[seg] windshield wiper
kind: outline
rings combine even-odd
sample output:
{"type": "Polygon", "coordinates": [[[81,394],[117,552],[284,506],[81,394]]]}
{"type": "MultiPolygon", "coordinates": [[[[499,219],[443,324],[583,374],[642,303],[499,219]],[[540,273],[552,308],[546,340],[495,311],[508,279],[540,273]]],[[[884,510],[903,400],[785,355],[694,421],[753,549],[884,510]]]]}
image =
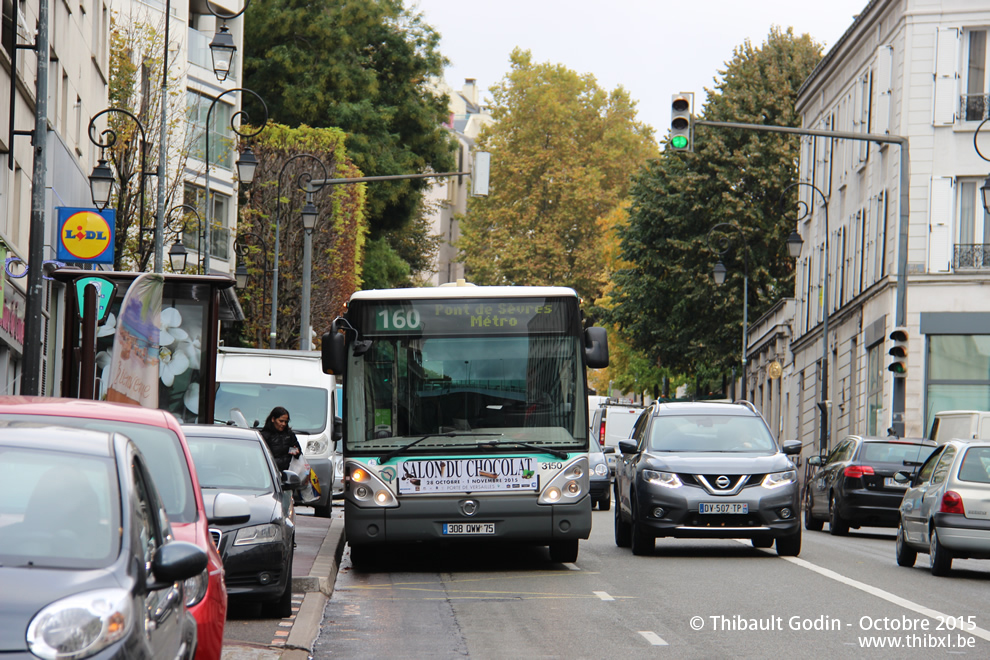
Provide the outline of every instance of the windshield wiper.
{"type": "Polygon", "coordinates": [[[384,455],[379,459],[379,463],[383,464],[409,449],[420,442],[429,438],[438,437],[467,437],[490,436],[500,436],[500,433],[461,433],[449,432],[447,433],[440,433],[428,434],[421,437],[384,455]]]}
{"type": "Polygon", "coordinates": [[[547,453],[555,457],[562,459],[568,458],[568,454],[561,450],[541,446],[524,442],[511,440],[503,442],[496,440],[483,443],[478,443],[478,448],[497,448],[504,445],[512,445],[530,449],[547,453]]]}

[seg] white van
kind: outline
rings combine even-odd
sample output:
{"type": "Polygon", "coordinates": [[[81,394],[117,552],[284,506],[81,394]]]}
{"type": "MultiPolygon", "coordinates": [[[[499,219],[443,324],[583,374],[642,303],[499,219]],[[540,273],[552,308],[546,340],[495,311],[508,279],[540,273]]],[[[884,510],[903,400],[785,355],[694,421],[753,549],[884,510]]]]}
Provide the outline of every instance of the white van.
{"type": "Polygon", "coordinates": [[[276,350],[218,347],[215,415],[217,423],[235,422],[258,428],[263,427],[267,416],[276,405],[289,410],[291,428],[295,431],[307,460],[319,479],[322,495],[314,507],[316,515],[326,517],[331,515],[332,499],[342,497],[342,467],[337,445],[340,435],[338,392],[335,377],[322,372],[321,358],[319,351],[276,350]]]}
{"type": "Polygon", "coordinates": [[[986,411],[964,410],[947,410],[936,413],[931,427],[930,438],[939,446],[952,439],[968,440],[979,439],[990,439],[990,412],[986,411]]]}

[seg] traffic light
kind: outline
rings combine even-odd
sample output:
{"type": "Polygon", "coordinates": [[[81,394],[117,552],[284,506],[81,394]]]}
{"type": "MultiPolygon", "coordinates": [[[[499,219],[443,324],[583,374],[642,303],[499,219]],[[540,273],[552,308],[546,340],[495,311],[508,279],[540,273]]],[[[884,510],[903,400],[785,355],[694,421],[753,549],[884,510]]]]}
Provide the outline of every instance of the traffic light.
{"type": "Polygon", "coordinates": [[[670,146],[674,151],[693,152],[693,100],[694,94],[690,92],[682,92],[672,95],[671,127],[670,132],[670,146]]]}
{"type": "Polygon", "coordinates": [[[908,337],[907,329],[902,327],[898,327],[893,329],[889,336],[893,344],[887,353],[894,358],[888,368],[896,377],[906,377],[907,373],[908,337]]]}

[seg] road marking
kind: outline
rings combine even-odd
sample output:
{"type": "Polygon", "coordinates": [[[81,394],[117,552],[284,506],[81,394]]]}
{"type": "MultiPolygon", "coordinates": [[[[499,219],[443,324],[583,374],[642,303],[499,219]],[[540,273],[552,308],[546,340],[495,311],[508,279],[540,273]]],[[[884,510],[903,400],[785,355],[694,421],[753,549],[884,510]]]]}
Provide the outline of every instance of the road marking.
{"type": "Polygon", "coordinates": [[[581,571],[580,567],[573,563],[564,563],[563,565],[572,571],[581,571]]]}
{"type": "MultiPolygon", "coordinates": [[[[924,606],[879,588],[862,582],[796,557],[779,557],[782,559],[828,578],[855,588],[891,603],[933,619],[947,620],[952,617],[941,612],[924,606]]],[[[990,631],[977,627],[959,631],[990,641],[990,631]]],[[[744,540],[738,540],[738,542],[748,545],[744,540]]]]}
{"type": "Polygon", "coordinates": [[[665,646],[669,644],[654,632],[650,631],[639,631],[639,634],[642,636],[654,646],[665,646]]]}
{"type": "Polygon", "coordinates": [[[606,592],[600,591],[592,591],[597,596],[603,601],[613,601],[616,600],[606,592]]]}

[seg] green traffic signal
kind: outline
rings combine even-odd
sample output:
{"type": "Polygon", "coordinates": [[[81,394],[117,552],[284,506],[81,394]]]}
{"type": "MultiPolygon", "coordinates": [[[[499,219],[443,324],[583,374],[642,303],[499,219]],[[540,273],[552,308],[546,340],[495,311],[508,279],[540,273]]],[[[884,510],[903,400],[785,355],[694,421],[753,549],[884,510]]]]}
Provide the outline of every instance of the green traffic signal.
{"type": "Polygon", "coordinates": [[[685,149],[688,145],[688,140],[686,136],[681,135],[677,135],[672,137],[671,141],[671,145],[676,149],[685,149]]]}

